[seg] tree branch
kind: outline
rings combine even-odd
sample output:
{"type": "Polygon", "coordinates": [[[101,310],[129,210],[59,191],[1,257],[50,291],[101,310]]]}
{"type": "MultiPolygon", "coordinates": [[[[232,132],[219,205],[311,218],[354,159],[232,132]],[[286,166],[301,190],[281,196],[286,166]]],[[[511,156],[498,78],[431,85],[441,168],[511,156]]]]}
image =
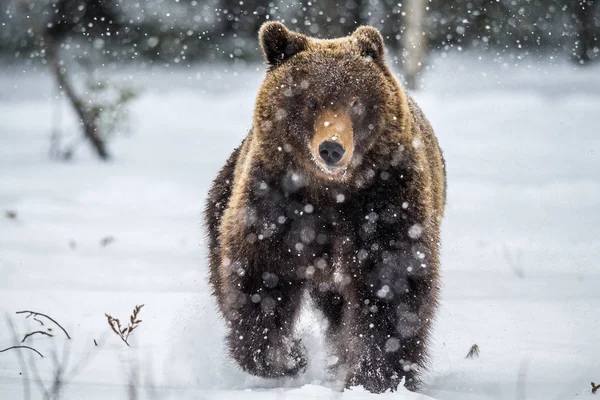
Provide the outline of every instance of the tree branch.
{"type": "Polygon", "coordinates": [[[23,311],[17,311],[16,314],[22,314],[26,313],[30,314],[25,318],[28,318],[32,316],[39,316],[44,317],[52,322],[56,325],[64,332],[68,339],[72,339],[71,338],[67,331],[56,321],[50,317],[48,315],[33,311],[25,310],[23,311]]]}
{"type": "Polygon", "coordinates": [[[27,338],[34,335],[35,334],[40,334],[45,335],[51,337],[53,337],[53,335],[47,332],[41,331],[36,331],[29,333],[24,336],[21,342],[22,343],[24,343],[27,338]]]}
{"type": "Polygon", "coordinates": [[[12,349],[17,349],[22,348],[31,350],[35,352],[41,357],[43,358],[44,356],[37,350],[31,347],[27,346],[23,346],[19,345],[20,346],[12,346],[2,350],[0,350],[0,353],[5,352],[12,349]]]}

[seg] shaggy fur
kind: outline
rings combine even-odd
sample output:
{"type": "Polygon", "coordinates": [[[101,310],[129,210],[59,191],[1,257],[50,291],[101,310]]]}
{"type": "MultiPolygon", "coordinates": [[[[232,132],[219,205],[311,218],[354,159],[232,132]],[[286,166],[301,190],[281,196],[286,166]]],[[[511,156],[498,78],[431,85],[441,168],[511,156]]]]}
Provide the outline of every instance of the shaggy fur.
{"type": "Polygon", "coordinates": [[[362,385],[373,393],[396,389],[404,376],[407,388],[415,389],[426,360],[428,335],[437,304],[438,289],[440,224],[445,204],[445,173],[442,155],[431,127],[416,103],[404,93],[385,63],[383,39],[375,28],[361,26],[349,37],[332,40],[316,40],[287,30],[281,23],[268,22],[261,28],[259,38],[269,68],[257,97],[252,129],[239,149],[235,150],[213,183],[205,209],[210,249],[210,281],[220,309],[229,326],[228,342],[231,355],[245,371],[265,378],[298,374],[308,364],[302,344],[292,335],[303,292],[307,291],[328,320],[327,337],[331,352],[339,358],[333,372],[345,380],[346,386],[362,385]],[[329,169],[320,164],[314,143],[329,137],[322,126],[338,126],[342,145],[351,147],[351,153],[338,169],[329,169]]]}

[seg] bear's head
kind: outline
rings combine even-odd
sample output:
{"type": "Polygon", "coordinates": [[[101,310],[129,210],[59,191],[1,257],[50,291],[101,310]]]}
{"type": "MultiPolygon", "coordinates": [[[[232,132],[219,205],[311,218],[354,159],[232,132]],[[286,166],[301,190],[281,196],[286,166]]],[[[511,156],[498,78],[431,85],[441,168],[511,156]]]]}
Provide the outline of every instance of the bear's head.
{"type": "Polygon", "coordinates": [[[253,127],[266,156],[274,162],[287,160],[310,175],[312,179],[346,182],[356,179],[375,163],[381,154],[390,153],[390,147],[399,143],[391,133],[401,131],[402,103],[404,98],[399,85],[385,63],[383,38],[375,28],[364,26],[358,28],[348,37],[330,40],[315,39],[288,30],[283,24],[276,22],[267,22],[260,28],[259,39],[266,62],[269,67],[257,98],[253,127]]]}

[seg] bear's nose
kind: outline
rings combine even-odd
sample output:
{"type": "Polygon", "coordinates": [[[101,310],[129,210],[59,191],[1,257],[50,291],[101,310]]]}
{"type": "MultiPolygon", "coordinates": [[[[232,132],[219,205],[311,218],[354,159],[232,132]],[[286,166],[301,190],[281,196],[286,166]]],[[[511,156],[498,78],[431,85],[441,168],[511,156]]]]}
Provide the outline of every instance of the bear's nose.
{"type": "Polygon", "coordinates": [[[338,143],[331,141],[325,141],[319,145],[319,155],[325,162],[328,166],[332,166],[338,163],[342,158],[345,152],[342,146],[338,143]]]}

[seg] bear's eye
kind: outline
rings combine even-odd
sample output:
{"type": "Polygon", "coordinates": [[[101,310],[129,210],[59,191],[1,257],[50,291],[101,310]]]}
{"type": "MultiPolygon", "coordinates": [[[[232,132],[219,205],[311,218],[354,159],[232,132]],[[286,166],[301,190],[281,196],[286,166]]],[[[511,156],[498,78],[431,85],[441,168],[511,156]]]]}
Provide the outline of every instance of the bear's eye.
{"type": "Polygon", "coordinates": [[[361,114],[363,109],[362,105],[358,99],[357,99],[355,100],[354,100],[351,106],[352,112],[355,114],[361,114]]]}
{"type": "Polygon", "coordinates": [[[318,107],[318,105],[317,101],[313,98],[312,97],[309,101],[308,106],[311,111],[316,111],[318,107]]]}

